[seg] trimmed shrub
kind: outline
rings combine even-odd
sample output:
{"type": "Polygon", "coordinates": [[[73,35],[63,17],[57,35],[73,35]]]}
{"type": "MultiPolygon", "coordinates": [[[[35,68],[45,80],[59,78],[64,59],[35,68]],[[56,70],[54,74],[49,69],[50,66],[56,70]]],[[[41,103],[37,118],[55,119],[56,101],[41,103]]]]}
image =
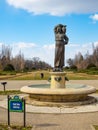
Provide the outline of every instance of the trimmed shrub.
{"type": "Polygon", "coordinates": [[[4,71],[15,71],[14,66],[11,64],[7,64],[4,69],[4,71]]]}
{"type": "Polygon", "coordinates": [[[95,64],[92,63],[88,65],[87,68],[88,69],[95,67],[96,67],[95,64]]]}
{"type": "Polygon", "coordinates": [[[69,67],[71,68],[69,69],[76,70],[77,70],[77,66],[73,65],[69,67]]]}

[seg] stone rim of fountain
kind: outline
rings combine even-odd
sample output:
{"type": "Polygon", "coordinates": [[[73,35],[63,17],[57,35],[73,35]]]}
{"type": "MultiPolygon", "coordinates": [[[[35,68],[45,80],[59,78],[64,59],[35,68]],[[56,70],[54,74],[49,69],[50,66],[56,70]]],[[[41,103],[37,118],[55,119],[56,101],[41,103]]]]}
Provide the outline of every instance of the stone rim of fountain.
{"type": "MultiPolygon", "coordinates": [[[[32,94],[46,94],[47,95],[52,94],[50,95],[54,94],[61,95],[68,94],[66,95],[75,94],[82,94],[80,93],[86,94],[90,94],[96,91],[96,88],[92,87],[94,86],[89,86],[79,89],[72,88],[68,88],[64,89],[66,88],[57,89],[43,88],[37,88],[26,86],[25,86],[20,89],[20,90],[25,93],[32,94]]],[[[37,84],[33,85],[34,86],[37,84]]],[[[42,83],[41,86],[43,85],[42,83]]]]}
{"type": "Polygon", "coordinates": [[[93,86],[89,86],[79,89],[70,89],[66,88],[66,89],[64,88],[60,89],[56,89],[42,88],[44,89],[36,88],[32,88],[28,86],[25,86],[21,88],[21,91],[30,95],[27,97],[25,97],[27,103],[30,104],[37,106],[60,106],[58,107],[64,106],[66,107],[71,106],[84,105],[94,103],[96,102],[96,99],[93,97],[87,95],[90,94],[96,91],[96,90],[93,86]],[[81,94],[82,92],[82,96],[81,94]]]}
{"type": "Polygon", "coordinates": [[[26,96],[25,99],[26,99],[26,103],[34,106],[38,106],[49,107],[61,107],[68,108],[78,106],[84,105],[85,106],[86,105],[93,104],[97,102],[96,98],[91,96],[87,96],[87,99],[83,101],[73,102],[46,102],[33,100],[28,96],[26,96]]]}

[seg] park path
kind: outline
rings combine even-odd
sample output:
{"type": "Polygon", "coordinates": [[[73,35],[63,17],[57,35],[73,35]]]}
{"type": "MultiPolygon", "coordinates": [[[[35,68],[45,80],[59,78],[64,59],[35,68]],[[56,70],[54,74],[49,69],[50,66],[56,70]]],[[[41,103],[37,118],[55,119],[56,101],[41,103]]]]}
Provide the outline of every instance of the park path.
{"type": "MultiPolygon", "coordinates": [[[[2,87],[1,82],[5,82],[6,81],[7,82],[6,89],[7,90],[12,90],[10,89],[14,90],[18,90],[22,87],[27,85],[38,84],[45,84],[46,83],[47,85],[48,81],[46,80],[0,80],[0,91],[3,90],[3,85],[2,87]]],[[[71,80],[66,83],[68,83],[83,84],[85,84],[93,86],[98,89],[98,80],[71,80]]]]}
{"type": "MultiPolygon", "coordinates": [[[[31,125],[33,127],[32,130],[93,130],[92,124],[93,125],[98,125],[98,112],[95,112],[91,113],[86,113],[68,114],[41,114],[27,113],[26,116],[26,121],[27,125],[31,125]]],[[[18,90],[23,86],[30,84],[45,83],[47,83],[47,81],[12,81],[8,80],[8,85],[7,83],[6,89],[18,89],[18,90]]],[[[11,115],[11,124],[18,125],[22,125],[23,123],[23,113],[10,113],[11,115]]],[[[96,80],[71,80],[70,83],[79,83],[86,84],[94,86],[98,89],[98,81],[96,80]]],[[[7,123],[7,110],[3,108],[0,107],[0,123],[7,123]]],[[[0,100],[4,99],[3,98],[3,96],[0,96],[0,100]]],[[[0,90],[2,90],[2,86],[0,84],[0,90]]],[[[6,97],[5,95],[4,98],[6,97]]],[[[1,80],[0,82],[2,82],[1,80]]]]}
{"type": "MultiPolygon", "coordinates": [[[[89,113],[67,114],[39,114],[27,113],[26,116],[26,121],[27,125],[31,125],[33,127],[32,130],[93,130],[92,127],[92,125],[98,125],[98,112],[93,112],[95,113],[89,113]]],[[[11,124],[18,125],[23,125],[23,114],[21,113],[11,113],[11,124]]],[[[0,108],[0,123],[7,123],[7,110],[2,108],[0,108]]]]}

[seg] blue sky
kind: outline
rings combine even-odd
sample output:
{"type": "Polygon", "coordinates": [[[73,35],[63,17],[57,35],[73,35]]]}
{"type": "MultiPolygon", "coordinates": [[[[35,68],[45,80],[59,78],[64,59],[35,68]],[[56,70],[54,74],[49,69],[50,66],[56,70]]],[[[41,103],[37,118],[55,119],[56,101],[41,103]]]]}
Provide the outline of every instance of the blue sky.
{"type": "Polygon", "coordinates": [[[17,55],[20,50],[24,55],[26,58],[39,57],[40,59],[45,61],[52,65],[53,65],[54,57],[54,51],[55,45],[54,32],[53,30],[55,25],[59,24],[59,23],[67,25],[67,35],[69,38],[69,44],[65,47],[66,51],[65,55],[66,59],[71,58],[73,58],[75,54],[79,52],[79,51],[84,54],[88,51],[91,53],[92,51],[92,41],[96,47],[97,45],[98,47],[98,0],[45,0],[0,0],[0,49],[2,46],[2,44],[9,45],[12,47],[12,52],[14,56],[17,55]]]}

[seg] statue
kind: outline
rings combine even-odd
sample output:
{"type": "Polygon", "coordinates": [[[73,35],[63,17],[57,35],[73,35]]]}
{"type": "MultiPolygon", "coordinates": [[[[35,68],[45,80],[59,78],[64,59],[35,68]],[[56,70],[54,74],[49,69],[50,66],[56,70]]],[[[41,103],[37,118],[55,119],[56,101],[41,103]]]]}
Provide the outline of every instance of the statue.
{"type": "Polygon", "coordinates": [[[59,24],[54,28],[55,38],[56,43],[55,46],[55,54],[54,67],[53,71],[62,71],[64,64],[64,59],[65,49],[65,45],[68,44],[68,40],[69,40],[65,33],[66,33],[66,25],[59,24]]]}

